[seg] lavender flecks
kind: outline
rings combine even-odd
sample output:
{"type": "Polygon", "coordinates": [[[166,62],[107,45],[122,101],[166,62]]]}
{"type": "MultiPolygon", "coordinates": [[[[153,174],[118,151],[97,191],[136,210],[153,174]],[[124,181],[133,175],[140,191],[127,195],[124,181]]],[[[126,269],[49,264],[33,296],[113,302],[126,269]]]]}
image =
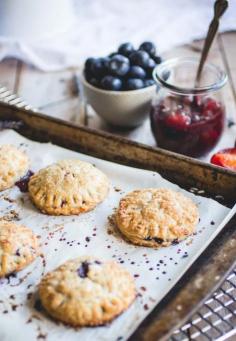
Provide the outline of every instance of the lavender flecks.
{"type": "Polygon", "coordinates": [[[95,264],[101,265],[103,263],[101,261],[95,260],[95,264]]]}
{"type": "Polygon", "coordinates": [[[184,258],[188,257],[188,252],[185,252],[183,256],[182,254],[182,258],[184,258]]]}
{"type": "Polygon", "coordinates": [[[230,128],[235,125],[236,125],[236,124],[233,120],[229,119],[228,118],[228,123],[227,124],[228,128],[230,128]]]}
{"type": "Polygon", "coordinates": [[[11,304],[12,311],[16,311],[16,310],[18,307],[18,305],[14,304],[12,306],[11,304]]]}

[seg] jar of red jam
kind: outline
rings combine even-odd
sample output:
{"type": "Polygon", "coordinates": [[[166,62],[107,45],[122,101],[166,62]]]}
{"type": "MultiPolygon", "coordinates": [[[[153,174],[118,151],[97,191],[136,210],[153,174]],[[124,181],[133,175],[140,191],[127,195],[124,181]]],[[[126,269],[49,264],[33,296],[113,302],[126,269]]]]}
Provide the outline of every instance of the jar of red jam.
{"type": "Polygon", "coordinates": [[[172,151],[194,157],[199,157],[204,155],[210,151],[218,142],[224,130],[225,118],[225,107],[223,102],[222,89],[227,81],[227,75],[215,65],[206,63],[202,72],[201,80],[196,87],[195,80],[199,60],[194,58],[178,58],[165,61],[154,69],[153,76],[159,87],[159,89],[153,102],[151,110],[151,127],[158,146],[172,151]]]}

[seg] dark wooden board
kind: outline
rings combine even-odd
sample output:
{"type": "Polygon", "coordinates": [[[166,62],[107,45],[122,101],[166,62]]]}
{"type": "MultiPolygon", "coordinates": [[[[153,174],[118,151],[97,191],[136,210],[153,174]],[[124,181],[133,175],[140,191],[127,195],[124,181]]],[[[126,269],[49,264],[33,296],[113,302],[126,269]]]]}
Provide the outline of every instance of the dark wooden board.
{"type": "MultiPolygon", "coordinates": [[[[165,178],[188,190],[192,187],[196,187],[205,191],[206,195],[212,197],[232,208],[236,200],[236,173],[157,148],[150,147],[133,142],[120,137],[79,126],[43,115],[5,104],[0,104],[0,117],[2,127],[13,127],[21,134],[33,140],[44,142],[50,141],[55,144],[107,160],[131,166],[157,171],[165,178]]],[[[177,284],[146,319],[131,337],[131,340],[160,340],[167,337],[172,329],[180,324],[201,302],[222,281],[233,266],[236,258],[236,216],[231,221],[198,259],[177,284]]]]}

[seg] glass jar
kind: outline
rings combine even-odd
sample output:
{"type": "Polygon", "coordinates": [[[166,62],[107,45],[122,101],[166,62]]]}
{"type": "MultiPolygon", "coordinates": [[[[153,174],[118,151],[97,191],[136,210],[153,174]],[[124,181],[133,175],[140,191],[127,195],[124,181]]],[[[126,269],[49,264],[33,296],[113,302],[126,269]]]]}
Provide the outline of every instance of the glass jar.
{"type": "Polygon", "coordinates": [[[223,133],[225,121],[225,107],[223,102],[222,89],[227,81],[227,75],[215,65],[206,63],[202,72],[200,83],[195,88],[195,79],[199,62],[197,58],[178,58],[165,61],[154,69],[153,76],[159,88],[153,102],[151,110],[151,127],[158,146],[172,151],[194,157],[199,157],[204,155],[210,151],[217,143],[223,133]]]}

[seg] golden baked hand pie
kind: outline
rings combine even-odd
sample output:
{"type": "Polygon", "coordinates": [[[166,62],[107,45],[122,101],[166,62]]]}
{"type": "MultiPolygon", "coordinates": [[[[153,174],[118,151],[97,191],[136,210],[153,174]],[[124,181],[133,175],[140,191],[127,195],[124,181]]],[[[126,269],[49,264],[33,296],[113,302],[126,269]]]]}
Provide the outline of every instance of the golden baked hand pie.
{"type": "Polygon", "coordinates": [[[29,190],[30,196],[34,204],[44,213],[52,215],[68,215],[79,214],[91,210],[104,200],[108,193],[109,189],[109,181],[105,174],[89,163],[78,160],[62,160],[41,170],[30,178],[29,185],[29,190]]]}
{"type": "Polygon", "coordinates": [[[167,189],[155,189],[151,188],[149,189],[136,190],[128,194],[122,199],[120,201],[118,209],[116,213],[116,222],[117,226],[123,235],[131,242],[135,244],[157,248],[163,246],[168,246],[177,243],[190,235],[195,231],[199,218],[198,208],[192,200],[186,197],[182,193],[167,189]]]}
{"type": "Polygon", "coordinates": [[[120,314],[129,307],[136,297],[136,292],[133,278],[128,271],[118,264],[112,261],[105,261],[92,257],[78,257],[80,258],[68,261],[53,271],[47,274],[42,280],[39,286],[39,294],[42,304],[49,314],[56,319],[73,326],[93,326],[106,324],[120,314]]]}
{"type": "Polygon", "coordinates": [[[37,238],[32,231],[28,228],[24,226],[16,224],[13,222],[4,221],[0,221],[0,277],[3,277],[15,272],[19,271],[26,267],[29,264],[33,262],[38,255],[39,251],[39,247],[38,243],[37,238]]]}
{"type": "Polygon", "coordinates": [[[26,154],[15,147],[14,145],[0,145],[0,192],[11,187],[22,177],[26,174],[29,168],[29,160],[26,154]]]}

